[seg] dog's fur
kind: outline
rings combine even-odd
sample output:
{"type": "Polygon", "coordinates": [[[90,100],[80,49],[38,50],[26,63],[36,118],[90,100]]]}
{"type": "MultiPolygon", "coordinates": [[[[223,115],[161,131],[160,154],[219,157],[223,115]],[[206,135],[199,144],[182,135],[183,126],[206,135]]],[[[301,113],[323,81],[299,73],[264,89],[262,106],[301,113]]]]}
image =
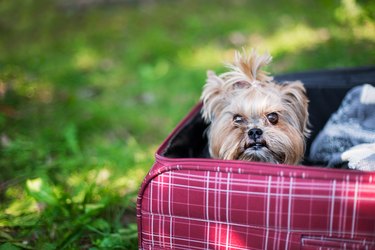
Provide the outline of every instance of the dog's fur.
{"type": "Polygon", "coordinates": [[[308,100],[305,94],[305,88],[300,81],[278,84],[265,72],[260,69],[273,59],[269,54],[258,55],[253,49],[250,53],[243,51],[242,53],[236,52],[234,63],[226,66],[231,70],[218,76],[212,71],[207,71],[207,80],[201,98],[203,102],[202,115],[206,122],[210,123],[207,131],[208,135],[209,151],[212,158],[235,160],[243,160],[290,164],[298,164],[302,159],[305,149],[305,138],[310,133],[307,128],[308,118],[308,100]]]}

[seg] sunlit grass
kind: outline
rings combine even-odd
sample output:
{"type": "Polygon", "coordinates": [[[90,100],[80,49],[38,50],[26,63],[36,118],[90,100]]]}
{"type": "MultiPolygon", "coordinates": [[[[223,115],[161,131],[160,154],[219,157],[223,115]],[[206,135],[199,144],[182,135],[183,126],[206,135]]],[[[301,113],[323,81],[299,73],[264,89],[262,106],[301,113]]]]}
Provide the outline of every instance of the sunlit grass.
{"type": "Polygon", "coordinates": [[[358,38],[356,39],[361,39],[366,40],[370,43],[374,43],[375,41],[375,26],[374,22],[368,21],[367,20],[364,24],[359,27],[354,27],[353,30],[354,37],[358,38]]]}
{"type": "Polygon", "coordinates": [[[267,38],[265,42],[260,44],[264,49],[268,48],[271,54],[290,53],[298,53],[302,51],[315,48],[327,41],[330,37],[329,30],[322,28],[318,29],[314,29],[307,26],[303,24],[298,24],[295,26],[289,28],[285,30],[281,30],[277,32],[272,36],[267,38]]]}
{"type": "Polygon", "coordinates": [[[78,51],[74,57],[74,64],[77,69],[83,71],[87,71],[96,69],[99,65],[99,56],[97,55],[95,50],[87,48],[81,49],[83,50],[78,51]]]}
{"type": "Polygon", "coordinates": [[[226,49],[213,44],[214,45],[208,45],[197,48],[187,51],[181,51],[178,55],[178,61],[180,65],[186,68],[205,69],[220,68],[224,63],[228,62],[233,58],[233,54],[234,50],[232,49],[226,49]]]}

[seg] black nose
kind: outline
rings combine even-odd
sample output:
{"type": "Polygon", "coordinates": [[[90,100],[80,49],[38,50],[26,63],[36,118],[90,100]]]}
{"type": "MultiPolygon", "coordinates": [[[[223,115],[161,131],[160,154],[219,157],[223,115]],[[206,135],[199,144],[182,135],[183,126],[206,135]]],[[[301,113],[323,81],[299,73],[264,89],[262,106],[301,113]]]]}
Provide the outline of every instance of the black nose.
{"type": "Polygon", "coordinates": [[[256,140],[260,138],[260,137],[263,133],[263,131],[261,129],[257,128],[252,128],[254,129],[251,129],[248,131],[248,135],[251,139],[256,140]]]}

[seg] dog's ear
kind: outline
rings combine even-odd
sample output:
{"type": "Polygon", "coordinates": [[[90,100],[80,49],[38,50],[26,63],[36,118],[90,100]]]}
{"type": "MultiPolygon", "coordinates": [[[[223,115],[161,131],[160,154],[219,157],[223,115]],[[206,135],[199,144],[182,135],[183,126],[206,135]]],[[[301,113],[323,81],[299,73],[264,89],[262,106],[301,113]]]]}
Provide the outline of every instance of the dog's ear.
{"type": "Polygon", "coordinates": [[[306,95],[306,91],[301,81],[295,81],[293,82],[284,82],[281,86],[282,98],[284,102],[288,109],[294,111],[289,114],[290,122],[296,123],[296,124],[302,133],[306,136],[308,136],[310,131],[308,129],[308,100],[306,95]]]}
{"type": "Polygon", "coordinates": [[[201,99],[203,102],[202,114],[206,122],[211,122],[219,113],[223,108],[225,104],[224,98],[225,94],[224,86],[225,84],[223,80],[219,77],[212,71],[207,71],[207,78],[202,94],[201,99]]]}

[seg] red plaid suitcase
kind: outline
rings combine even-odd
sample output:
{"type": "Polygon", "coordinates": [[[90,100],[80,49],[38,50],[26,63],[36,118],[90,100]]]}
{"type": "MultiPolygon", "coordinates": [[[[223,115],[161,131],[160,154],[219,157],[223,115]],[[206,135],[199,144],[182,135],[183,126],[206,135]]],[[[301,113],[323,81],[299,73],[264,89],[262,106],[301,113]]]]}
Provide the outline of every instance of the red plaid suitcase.
{"type": "MultiPolygon", "coordinates": [[[[137,213],[139,237],[139,249],[371,249],[375,249],[375,173],[307,166],[293,166],[251,162],[215,160],[204,157],[205,140],[204,135],[205,125],[200,116],[200,103],[186,117],[168,137],[156,152],[155,163],[145,178],[139,193],[137,204],[137,213]]],[[[313,129],[320,129],[338,106],[345,94],[351,87],[363,83],[375,83],[375,68],[359,68],[286,75],[276,78],[280,80],[287,80],[299,79],[304,81],[310,100],[310,115],[313,129]]],[[[311,141],[316,135],[316,130],[312,135],[311,141]]]]}

